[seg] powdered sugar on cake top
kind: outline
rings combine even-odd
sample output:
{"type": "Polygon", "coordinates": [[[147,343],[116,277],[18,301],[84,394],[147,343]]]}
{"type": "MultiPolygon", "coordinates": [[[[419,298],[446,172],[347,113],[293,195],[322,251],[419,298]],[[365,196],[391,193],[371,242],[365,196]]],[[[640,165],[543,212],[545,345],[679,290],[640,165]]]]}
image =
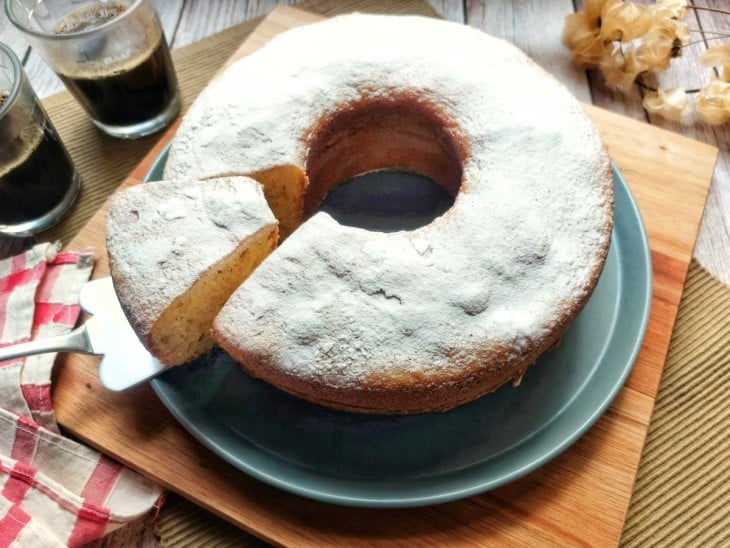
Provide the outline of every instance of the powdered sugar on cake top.
{"type": "Polygon", "coordinates": [[[599,137],[576,99],[512,45],[464,26],[419,17],[343,16],[285,33],[258,52],[234,64],[200,96],[188,113],[175,139],[165,171],[166,177],[200,178],[232,173],[249,174],[282,165],[306,165],[308,131],[344,105],[404,93],[423,98],[451,121],[470,151],[463,164],[463,187],[449,211],[426,226],[408,232],[380,233],[341,225],[322,212],[312,216],[259,267],[228,302],[215,324],[222,337],[241,345],[267,365],[289,374],[328,386],[352,387],[387,374],[413,373],[427,377],[445,372],[516,367],[517,375],[528,348],[547,344],[558,324],[574,314],[590,292],[603,263],[610,239],[613,205],[610,164],[599,137]]]}
{"type": "Polygon", "coordinates": [[[277,223],[266,203],[260,184],[252,179],[241,177],[230,177],[201,182],[197,181],[171,180],[138,185],[116,195],[108,208],[107,223],[107,245],[113,265],[114,279],[118,294],[124,296],[127,311],[133,315],[132,322],[148,331],[166,308],[181,295],[207,270],[236,249],[242,241],[263,228],[277,223]]]}

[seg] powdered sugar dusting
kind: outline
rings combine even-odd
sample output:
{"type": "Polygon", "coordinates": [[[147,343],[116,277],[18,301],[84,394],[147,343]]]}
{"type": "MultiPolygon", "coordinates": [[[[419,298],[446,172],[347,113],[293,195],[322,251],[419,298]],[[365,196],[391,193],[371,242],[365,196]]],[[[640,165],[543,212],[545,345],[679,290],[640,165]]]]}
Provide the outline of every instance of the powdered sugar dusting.
{"type": "Polygon", "coordinates": [[[328,386],[360,386],[375,375],[412,370],[428,377],[442,372],[511,369],[516,377],[525,367],[524,356],[535,346],[544,350],[554,336],[556,324],[575,314],[592,288],[604,260],[610,237],[613,198],[609,162],[600,139],[575,98],[513,46],[462,25],[421,18],[352,15],[286,32],[255,54],[236,63],[198,98],[179,130],[166,167],[166,176],[207,177],[223,173],[251,173],[282,165],[306,165],[307,130],[342,106],[379,96],[403,93],[423,98],[449,118],[467,140],[470,153],[463,166],[463,188],[450,211],[427,226],[412,231],[384,234],[341,225],[322,212],[308,220],[256,270],[225,306],[215,325],[221,336],[289,374],[328,386]]]}
{"type": "Polygon", "coordinates": [[[144,326],[145,332],[175,298],[184,293],[200,275],[234,250],[244,240],[262,228],[277,223],[266,203],[259,183],[246,177],[231,177],[204,181],[189,181],[173,180],[139,185],[130,188],[115,196],[107,210],[107,242],[115,285],[126,309],[134,315],[133,323],[144,326]]]}

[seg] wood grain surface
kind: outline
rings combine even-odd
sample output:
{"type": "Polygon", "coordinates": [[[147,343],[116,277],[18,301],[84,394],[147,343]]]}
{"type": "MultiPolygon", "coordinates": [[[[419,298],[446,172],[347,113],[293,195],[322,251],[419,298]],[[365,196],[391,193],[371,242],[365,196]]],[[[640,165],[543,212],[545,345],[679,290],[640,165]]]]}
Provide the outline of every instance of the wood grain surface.
{"type": "MultiPolygon", "coordinates": [[[[638,203],[648,231],[654,271],[652,310],[647,335],[631,376],[605,415],[572,447],[545,466],[522,479],[488,493],[457,502],[417,509],[375,510],[345,508],[308,500],[278,491],[232,468],[197,442],[174,420],[147,385],[122,393],[109,393],[98,384],[95,358],[76,355],[64,356],[56,369],[53,397],[59,422],[75,436],[252,533],[273,542],[300,545],[395,545],[472,543],[482,545],[612,545],[618,542],[681,294],[718,151],[711,146],[590,106],[585,106],[607,144],[610,155],[624,175],[638,203]]],[[[290,8],[277,8],[244,44],[241,54],[252,50],[283,29],[312,20],[316,17],[290,8]]],[[[104,234],[102,209],[70,245],[79,249],[91,245],[102,251],[104,234]]],[[[124,184],[137,184],[163,145],[164,138],[124,184]]],[[[102,258],[95,275],[103,275],[107,266],[102,258]]]]}

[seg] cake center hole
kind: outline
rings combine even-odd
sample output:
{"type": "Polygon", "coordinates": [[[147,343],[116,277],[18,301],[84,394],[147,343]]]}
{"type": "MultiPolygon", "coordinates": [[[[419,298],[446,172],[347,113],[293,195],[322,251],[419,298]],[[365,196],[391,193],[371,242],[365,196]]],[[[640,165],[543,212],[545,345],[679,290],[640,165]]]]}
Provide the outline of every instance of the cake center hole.
{"type": "Polygon", "coordinates": [[[403,230],[412,230],[426,225],[447,211],[454,202],[454,198],[441,186],[428,177],[416,173],[393,170],[380,170],[353,177],[339,184],[327,194],[317,210],[326,212],[341,224],[382,232],[391,232],[403,230]]]}
{"type": "Polygon", "coordinates": [[[437,110],[419,102],[418,98],[401,97],[397,100],[366,101],[344,107],[312,131],[307,166],[309,185],[305,197],[305,214],[309,215],[319,210],[326,211],[342,224],[382,231],[410,230],[427,225],[450,208],[461,186],[462,172],[463,145],[446,121],[440,119],[437,110]]]}

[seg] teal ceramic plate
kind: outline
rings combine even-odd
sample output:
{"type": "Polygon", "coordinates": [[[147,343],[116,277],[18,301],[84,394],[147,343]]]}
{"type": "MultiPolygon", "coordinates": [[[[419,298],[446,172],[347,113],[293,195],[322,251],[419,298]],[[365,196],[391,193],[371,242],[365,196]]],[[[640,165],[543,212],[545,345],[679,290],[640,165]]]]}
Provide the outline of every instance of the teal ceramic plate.
{"type": "MultiPolygon", "coordinates": [[[[403,507],[440,503],[477,494],[510,482],[538,468],[575,442],[603,413],[622,386],[637,356],[648,320],[651,294],[651,267],[649,249],[639,212],[622,177],[614,170],[616,198],[614,235],[605,267],[593,295],[556,350],[545,355],[527,373],[518,389],[508,385],[478,400],[448,412],[405,416],[368,416],[335,411],[304,402],[244,374],[223,352],[171,370],[152,381],[153,388],[170,411],[197,439],[235,467],[267,483],[296,494],[336,504],[375,507],[403,507]]],[[[147,180],[159,180],[166,157],[164,152],[148,174],[147,180]]]]}

